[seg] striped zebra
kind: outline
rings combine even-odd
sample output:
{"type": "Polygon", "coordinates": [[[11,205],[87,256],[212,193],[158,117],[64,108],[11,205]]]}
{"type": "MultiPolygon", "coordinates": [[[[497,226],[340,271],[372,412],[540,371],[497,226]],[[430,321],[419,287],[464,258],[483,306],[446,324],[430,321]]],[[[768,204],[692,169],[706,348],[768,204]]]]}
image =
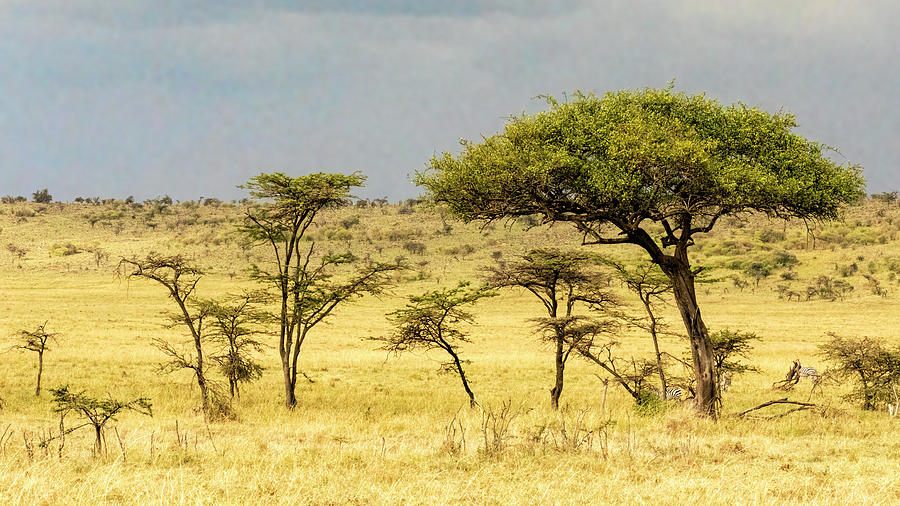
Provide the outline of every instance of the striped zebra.
{"type": "Polygon", "coordinates": [[[682,400],[683,393],[684,393],[682,389],[677,387],[671,387],[667,389],[664,397],[666,401],[667,400],[682,400]]]}
{"type": "Polygon", "coordinates": [[[719,377],[719,387],[721,392],[727,392],[731,385],[732,377],[732,372],[722,371],[719,377]]]}
{"type": "Polygon", "coordinates": [[[794,361],[797,376],[798,380],[807,377],[812,378],[813,381],[816,382],[820,379],[820,375],[815,368],[811,367],[802,367],[799,360],[794,361]]]}

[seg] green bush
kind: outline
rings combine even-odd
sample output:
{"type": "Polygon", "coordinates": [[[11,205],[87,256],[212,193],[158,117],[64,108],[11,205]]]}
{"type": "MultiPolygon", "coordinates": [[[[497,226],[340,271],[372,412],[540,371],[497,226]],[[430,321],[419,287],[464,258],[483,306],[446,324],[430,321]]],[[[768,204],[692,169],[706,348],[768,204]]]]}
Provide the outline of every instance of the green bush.
{"type": "Polygon", "coordinates": [[[82,252],[82,249],[76,246],[70,242],[65,243],[57,243],[52,246],[50,250],[50,256],[56,256],[58,257],[74,255],[82,252]]]}

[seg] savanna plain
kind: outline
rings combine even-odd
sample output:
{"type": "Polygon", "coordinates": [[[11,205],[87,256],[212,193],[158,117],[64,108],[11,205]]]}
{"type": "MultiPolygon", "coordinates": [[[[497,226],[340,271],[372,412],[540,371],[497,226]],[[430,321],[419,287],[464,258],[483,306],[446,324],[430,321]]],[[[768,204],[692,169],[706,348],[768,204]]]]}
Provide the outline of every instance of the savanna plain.
{"type": "MultiPolygon", "coordinates": [[[[160,372],[163,355],[151,345],[152,338],[188,343],[185,328],[168,326],[164,312],[176,309],[162,286],[147,280],[117,276],[118,259],[156,252],[190,257],[205,271],[196,292],[203,297],[217,297],[260,286],[247,275],[250,263],[264,264],[271,256],[265,245],[251,245],[236,232],[244,205],[211,200],[176,203],[9,203],[0,205],[0,463],[0,502],[7,504],[90,504],[233,503],[318,504],[725,503],[900,504],[900,420],[883,409],[862,410],[858,402],[844,399],[852,384],[804,379],[788,392],[772,390],[795,360],[824,372],[832,366],[819,352],[830,335],[877,338],[894,345],[900,340],[900,206],[895,199],[868,200],[846,211],[843,221],[817,224],[771,220],[757,215],[727,220],[692,247],[693,262],[704,267],[697,292],[709,330],[733,329],[760,336],[743,362],[759,370],[734,376],[718,422],[696,416],[689,400],[663,402],[644,410],[599,367],[573,356],[568,365],[559,411],[551,409],[548,392],[554,381],[553,349],[538,337],[531,319],[547,315],[539,301],[525,290],[506,289],[473,305],[474,324],[461,327],[472,340],[459,348],[480,406],[471,407],[456,375],[440,372],[444,357],[434,351],[390,355],[371,339],[392,332],[385,314],[404,306],[408,296],[457,285],[458,281],[480,282],[483,268],[543,247],[593,251],[629,264],[643,261],[640,251],[623,246],[584,246],[574,229],[526,221],[466,225],[452,220],[438,208],[413,202],[354,204],[322,213],[305,237],[321,250],[387,260],[405,256],[409,269],[397,272],[388,292],[345,302],[304,342],[299,359],[303,373],[294,410],[286,410],[275,328],[260,339],[270,345],[255,357],[265,368],[260,380],[244,385],[232,402],[233,417],[206,421],[191,371],[160,372]],[[98,398],[150,399],[153,417],[125,411],[105,428],[106,445],[98,455],[90,427],[53,439],[61,424],[47,389],[65,386],[98,398]],[[57,336],[44,356],[41,396],[35,396],[36,355],[16,349],[18,331],[45,324],[57,336]],[[815,406],[788,413],[798,405],[775,405],[737,417],[741,411],[784,397],[815,406]],[[828,297],[817,295],[823,275],[844,288],[828,297]]],[[[623,326],[615,330],[616,352],[625,361],[653,356],[651,338],[637,327],[623,326]]],[[[622,311],[642,318],[640,301],[613,279],[609,288],[618,294],[622,311]]],[[[666,334],[660,348],[678,358],[688,355],[687,339],[666,334]]],[[[683,330],[675,306],[662,304],[657,310],[674,335],[683,330]]],[[[76,426],[76,414],[68,414],[65,424],[76,426]]]]}

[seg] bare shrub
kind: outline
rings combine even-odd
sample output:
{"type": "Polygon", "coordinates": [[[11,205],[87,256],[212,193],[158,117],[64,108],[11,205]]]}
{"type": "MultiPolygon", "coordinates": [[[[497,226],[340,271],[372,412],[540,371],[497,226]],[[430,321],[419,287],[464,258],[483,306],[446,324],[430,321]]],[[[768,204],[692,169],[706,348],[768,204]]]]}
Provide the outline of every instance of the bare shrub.
{"type": "Polygon", "coordinates": [[[502,403],[498,409],[485,409],[482,414],[481,425],[481,430],[483,438],[483,445],[482,450],[485,456],[496,456],[501,454],[507,450],[512,439],[511,428],[513,421],[519,416],[520,412],[518,409],[513,409],[511,400],[502,403]]]}

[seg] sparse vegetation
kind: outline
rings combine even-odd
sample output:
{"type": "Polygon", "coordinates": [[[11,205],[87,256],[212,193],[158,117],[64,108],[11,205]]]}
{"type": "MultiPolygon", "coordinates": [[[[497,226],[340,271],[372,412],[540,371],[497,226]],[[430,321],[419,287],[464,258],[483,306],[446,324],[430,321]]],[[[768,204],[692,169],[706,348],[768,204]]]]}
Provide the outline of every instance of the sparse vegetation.
{"type": "Polygon", "coordinates": [[[461,282],[457,287],[410,297],[406,306],[388,314],[388,318],[395,327],[395,331],[386,336],[372,338],[383,343],[383,349],[396,355],[418,349],[428,350],[441,350],[450,356],[450,360],[441,364],[441,370],[458,374],[472,407],[477,405],[476,397],[467,380],[459,350],[461,344],[471,342],[467,336],[459,327],[464,324],[471,324],[475,321],[473,314],[463,309],[483,298],[496,295],[485,287],[471,288],[466,282],[461,282]]]}
{"type": "Polygon", "coordinates": [[[539,213],[545,221],[571,223],[583,236],[585,244],[610,245],[630,244],[641,248],[672,281],[674,298],[690,340],[696,385],[696,406],[700,414],[717,417],[721,403],[709,337],[697,300],[695,282],[696,272],[688,252],[698,238],[713,231],[719,219],[751,212],[806,221],[837,218],[841,209],[864,195],[864,182],[858,167],[837,164],[826,156],[822,146],[795,133],[796,119],[788,113],[771,114],[739,104],[727,108],[709,97],[675,92],[672,88],[629,90],[597,96],[579,92],[563,101],[548,97],[549,111],[512,117],[503,131],[477,143],[463,142],[463,151],[458,157],[448,153],[431,158],[428,170],[416,179],[436,202],[444,203],[462,220],[494,221],[539,213]]]}
{"type": "MultiPolygon", "coordinates": [[[[192,259],[205,274],[196,293],[230,306],[230,295],[260,287],[245,270],[252,263],[268,266],[269,248],[257,243],[241,244],[231,231],[251,203],[170,208],[145,224],[145,208],[126,211],[120,234],[98,222],[93,230],[84,216],[124,208],[100,198],[89,204],[54,204],[22,222],[13,211],[36,203],[0,204],[0,226],[5,241],[28,251],[21,258],[6,250],[7,261],[0,262],[0,301],[7,318],[0,321],[0,334],[11,338],[20,329],[47,320],[65,338],[46,355],[43,385],[64,385],[95,400],[153,398],[153,419],[125,408],[106,426],[99,459],[94,427],[73,410],[65,417],[63,441],[51,396],[34,397],[35,359],[16,352],[0,353],[0,393],[5,401],[0,426],[0,503],[170,502],[176,494],[199,504],[214,496],[241,503],[277,496],[276,502],[446,502],[559,502],[666,503],[684,498],[686,481],[697,500],[765,502],[780,501],[878,503],[892,498],[893,477],[898,475],[896,429],[884,397],[866,414],[851,376],[839,380],[826,370],[838,364],[818,357],[818,346],[829,341],[827,331],[872,336],[891,349],[899,286],[890,276],[900,238],[896,228],[886,244],[837,244],[821,238],[807,249],[803,222],[787,222],[782,242],[763,243],[756,237],[773,222],[753,215],[726,222],[698,242],[697,261],[704,269],[698,296],[713,333],[728,328],[762,336],[745,355],[727,359],[760,371],[735,378],[720,423],[694,418],[690,402],[665,402],[653,393],[661,384],[648,330],[618,322],[600,332],[592,349],[601,360],[608,348],[628,388],[642,390],[637,400],[612,375],[577,351],[566,366],[565,391],[557,412],[546,402],[554,373],[552,360],[529,321],[541,305],[529,291],[508,290],[465,309],[476,319],[457,351],[480,406],[470,410],[458,378],[437,375],[439,364],[450,358],[443,350],[411,351],[389,361],[361,337],[391,333],[384,312],[406,304],[408,297],[477,278],[482,267],[517,261],[530,250],[555,247],[595,254],[596,247],[578,247],[580,236],[567,228],[499,222],[493,230],[452,221],[452,234],[442,234],[441,208],[417,206],[412,214],[397,215],[397,204],[327,209],[316,237],[357,215],[350,242],[316,242],[317,253],[350,251],[356,258],[405,256],[404,241],[421,241],[428,249],[410,260],[416,272],[390,272],[394,289],[340,307],[304,346],[299,363],[298,408],[286,412],[281,401],[283,374],[274,345],[250,354],[263,369],[253,382],[240,382],[231,417],[207,422],[200,414],[198,389],[191,369],[160,376],[152,336],[193,349],[185,326],[162,326],[158,313],[177,308],[156,283],[115,283],[108,260],[97,263],[93,251],[99,247],[112,258],[143,258],[149,250],[192,259]],[[732,416],[772,399],[771,388],[795,358],[826,375],[812,393],[809,379],[776,396],[817,405],[805,411],[790,411],[800,405],[777,404],[742,417],[732,416]],[[802,293],[822,275],[854,285],[843,303],[816,295],[801,304],[787,292],[802,293]],[[774,274],[756,283],[731,265],[757,258],[770,259],[774,274]],[[784,251],[796,257],[791,280],[782,279],[774,255],[784,251]],[[67,256],[49,255],[55,244],[72,243],[86,252],[67,256]],[[886,295],[873,294],[864,275],[875,276],[886,295]],[[749,285],[743,292],[733,287],[730,275],[741,275],[749,285]],[[856,263],[860,271],[843,278],[839,267],[856,263]],[[279,486],[302,475],[304,486],[293,489],[279,486]],[[720,244],[748,244],[724,254],[720,244]],[[404,231],[405,239],[390,241],[390,230],[404,231]],[[786,284],[783,300],[775,298],[775,289],[786,284]],[[747,477],[725,482],[722,475],[747,477]],[[565,478],[578,487],[560,487],[565,478]],[[468,255],[446,256],[451,249],[468,255]]],[[[900,209],[869,200],[846,211],[846,221],[828,225],[844,233],[857,226],[900,224],[900,209]]],[[[206,370],[228,392],[228,377],[215,358],[226,351],[207,316],[204,325],[206,370]]],[[[622,301],[621,311],[633,318],[644,314],[639,297],[614,277],[607,289],[622,301]]],[[[667,384],[687,390],[691,368],[664,354],[667,384]]],[[[683,336],[659,334],[660,349],[682,359],[689,348],[683,336]]],[[[631,269],[641,265],[632,249],[617,246],[602,252],[631,269]]],[[[665,321],[681,321],[667,294],[653,311],[665,321]]],[[[277,345],[278,316],[255,341],[277,345]]],[[[336,266],[334,281],[347,280],[354,268],[351,264],[336,266]]],[[[256,307],[278,314],[278,299],[256,307]]]]}

